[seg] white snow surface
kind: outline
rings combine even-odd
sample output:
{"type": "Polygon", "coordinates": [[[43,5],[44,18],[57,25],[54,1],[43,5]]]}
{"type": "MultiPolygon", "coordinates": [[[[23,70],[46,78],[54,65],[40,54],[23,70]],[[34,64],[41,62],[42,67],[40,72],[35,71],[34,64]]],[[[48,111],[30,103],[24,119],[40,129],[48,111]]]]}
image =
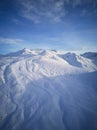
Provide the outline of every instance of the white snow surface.
{"type": "Polygon", "coordinates": [[[66,53],[62,51],[48,50],[30,50],[25,48],[25,49],[12,53],[5,55],[0,55],[0,130],[97,130],[97,54],[93,53],[87,53],[80,55],[73,53],[66,53]]]}

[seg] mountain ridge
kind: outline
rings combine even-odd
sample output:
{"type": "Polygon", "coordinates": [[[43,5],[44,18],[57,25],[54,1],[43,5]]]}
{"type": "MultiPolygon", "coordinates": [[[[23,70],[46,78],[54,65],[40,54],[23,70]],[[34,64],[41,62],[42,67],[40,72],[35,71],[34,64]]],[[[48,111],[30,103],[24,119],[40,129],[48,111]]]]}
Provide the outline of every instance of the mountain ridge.
{"type": "Polygon", "coordinates": [[[48,50],[34,50],[24,49],[17,52],[5,55],[0,57],[0,116],[0,129],[3,130],[28,130],[26,129],[33,130],[75,130],[96,130],[97,128],[96,121],[97,123],[97,81],[96,83],[97,71],[96,58],[89,59],[84,56],[69,52],[69,53],[62,52],[58,51],[48,50]]]}

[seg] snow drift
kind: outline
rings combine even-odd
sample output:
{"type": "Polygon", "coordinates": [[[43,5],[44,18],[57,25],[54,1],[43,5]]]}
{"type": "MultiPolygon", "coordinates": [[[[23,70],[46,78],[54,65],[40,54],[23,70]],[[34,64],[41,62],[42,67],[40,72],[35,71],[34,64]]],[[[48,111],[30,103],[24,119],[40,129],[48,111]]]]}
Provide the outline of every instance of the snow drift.
{"type": "Polygon", "coordinates": [[[35,50],[23,49],[23,50],[5,55],[0,55],[0,130],[59,130],[97,130],[97,78],[97,55],[92,53],[87,53],[82,55],[78,55],[74,53],[68,53],[57,51],[51,50],[35,50]]]}

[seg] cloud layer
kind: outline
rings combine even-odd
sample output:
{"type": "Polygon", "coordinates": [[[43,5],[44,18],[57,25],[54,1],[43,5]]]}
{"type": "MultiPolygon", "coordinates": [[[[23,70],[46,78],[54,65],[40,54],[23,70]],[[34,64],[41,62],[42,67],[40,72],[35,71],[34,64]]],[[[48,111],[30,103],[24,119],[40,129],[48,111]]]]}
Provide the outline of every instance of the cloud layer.
{"type": "Polygon", "coordinates": [[[6,38],[0,37],[0,44],[17,44],[23,42],[23,40],[21,39],[16,39],[6,38]]]}
{"type": "MultiPolygon", "coordinates": [[[[18,0],[18,5],[20,8],[20,12],[19,12],[21,16],[27,19],[31,20],[35,23],[39,23],[43,21],[43,20],[47,21],[45,20],[52,22],[57,22],[55,23],[61,22],[63,18],[67,15],[69,15],[69,10],[72,9],[77,8],[75,7],[81,6],[83,7],[84,6],[86,7],[90,5],[91,7],[95,8],[97,4],[97,0],[18,0]]],[[[87,13],[89,10],[87,12],[87,8],[86,11],[87,13]]],[[[84,9],[85,8],[81,9],[84,10],[84,9]]],[[[95,12],[95,9],[94,10],[95,12]]],[[[83,11],[82,12],[83,14],[83,11]]]]}
{"type": "Polygon", "coordinates": [[[30,0],[25,1],[27,0],[21,0],[20,5],[22,7],[21,10],[21,15],[26,18],[33,21],[33,22],[38,23],[42,21],[40,20],[48,19],[46,20],[57,22],[61,21],[61,19],[65,14],[66,12],[64,8],[64,0],[38,0],[34,1],[30,0]]]}

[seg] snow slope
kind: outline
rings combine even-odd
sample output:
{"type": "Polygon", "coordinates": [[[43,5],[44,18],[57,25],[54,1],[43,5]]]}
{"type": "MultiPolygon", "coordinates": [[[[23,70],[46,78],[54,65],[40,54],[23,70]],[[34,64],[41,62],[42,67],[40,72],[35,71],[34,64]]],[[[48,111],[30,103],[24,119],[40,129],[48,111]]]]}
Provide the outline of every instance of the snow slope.
{"type": "Polygon", "coordinates": [[[0,55],[0,130],[97,130],[97,71],[97,65],[96,63],[97,55],[92,59],[87,56],[83,55],[78,55],[74,53],[68,53],[52,50],[35,50],[23,49],[23,50],[5,55],[0,55]]]}

